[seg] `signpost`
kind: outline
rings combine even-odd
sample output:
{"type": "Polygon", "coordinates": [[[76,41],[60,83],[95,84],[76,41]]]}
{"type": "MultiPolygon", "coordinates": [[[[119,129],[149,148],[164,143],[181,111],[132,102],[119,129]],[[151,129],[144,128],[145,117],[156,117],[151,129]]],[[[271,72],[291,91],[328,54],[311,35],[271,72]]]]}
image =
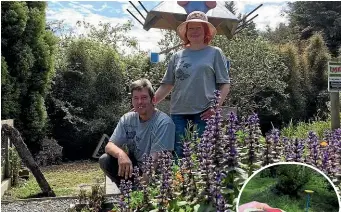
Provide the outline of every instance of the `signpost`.
{"type": "Polygon", "coordinates": [[[340,127],[340,116],[339,118],[340,108],[339,93],[341,90],[341,62],[328,61],[328,91],[330,92],[331,110],[331,126],[332,130],[333,130],[340,127]]]}

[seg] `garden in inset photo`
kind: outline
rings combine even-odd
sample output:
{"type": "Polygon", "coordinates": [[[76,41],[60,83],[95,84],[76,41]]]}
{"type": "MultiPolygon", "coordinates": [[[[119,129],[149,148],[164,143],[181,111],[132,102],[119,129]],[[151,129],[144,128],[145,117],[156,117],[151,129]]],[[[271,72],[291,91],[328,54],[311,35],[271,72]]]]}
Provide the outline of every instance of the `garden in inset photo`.
{"type": "Polygon", "coordinates": [[[334,212],[338,212],[340,207],[337,194],[332,183],[322,174],[309,166],[297,164],[288,163],[271,166],[259,172],[251,178],[242,190],[239,201],[238,210],[240,212],[262,211],[271,212],[334,212]]]}

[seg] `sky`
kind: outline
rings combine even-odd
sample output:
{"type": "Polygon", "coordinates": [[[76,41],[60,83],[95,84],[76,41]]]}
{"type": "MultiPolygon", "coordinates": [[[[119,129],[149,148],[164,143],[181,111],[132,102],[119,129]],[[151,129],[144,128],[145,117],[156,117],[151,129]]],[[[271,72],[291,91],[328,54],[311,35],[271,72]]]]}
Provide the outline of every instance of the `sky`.
{"type": "MultiPolygon", "coordinates": [[[[150,51],[158,51],[157,43],[162,37],[161,31],[157,29],[152,29],[148,31],[144,30],[141,24],[140,24],[125,10],[128,9],[132,12],[139,18],[141,18],[130,3],[127,1],[118,0],[120,1],[48,1],[47,17],[47,21],[62,20],[64,24],[70,27],[75,27],[77,21],[85,21],[97,26],[99,22],[110,22],[113,26],[127,22],[131,20],[134,26],[128,35],[134,37],[138,40],[139,46],[141,50],[150,51]]],[[[235,1],[237,9],[237,13],[246,14],[255,8],[260,4],[264,5],[249,17],[249,18],[257,14],[260,15],[254,20],[257,29],[264,30],[268,24],[273,29],[280,23],[288,23],[287,17],[282,15],[283,11],[287,7],[287,3],[283,1],[265,1],[253,0],[251,1],[235,1]]],[[[152,9],[161,2],[159,1],[141,1],[148,11],[152,9]]],[[[133,1],[134,5],[141,11],[143,15],[147,15],[137,1],[133,1]]],[[[85,30],[81,28],[77,28],[75,33],[81,33],[85,30]]],[[[175,0],[173,4],[177,4],[175,0]]]]}

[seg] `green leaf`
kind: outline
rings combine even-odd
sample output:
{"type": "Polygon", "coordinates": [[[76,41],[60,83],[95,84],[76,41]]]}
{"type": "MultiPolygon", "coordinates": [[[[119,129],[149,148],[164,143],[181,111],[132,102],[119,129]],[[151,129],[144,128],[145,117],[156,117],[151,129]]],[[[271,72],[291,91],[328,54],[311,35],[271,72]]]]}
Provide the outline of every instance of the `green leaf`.
{"type": "Polygon", "coordinates": [[[206,212],[215,211],[215,208],[213,207],[211,203],[209,204],[198,204],[194,206],[194,212],[206,212]]]}
{"type": "Polygon", "coordinates": [[[178,203],[177,201],[177,206],[180,206],[178,207],[183,206],[189,203],[186,201],[179,201],[178,203]]]}

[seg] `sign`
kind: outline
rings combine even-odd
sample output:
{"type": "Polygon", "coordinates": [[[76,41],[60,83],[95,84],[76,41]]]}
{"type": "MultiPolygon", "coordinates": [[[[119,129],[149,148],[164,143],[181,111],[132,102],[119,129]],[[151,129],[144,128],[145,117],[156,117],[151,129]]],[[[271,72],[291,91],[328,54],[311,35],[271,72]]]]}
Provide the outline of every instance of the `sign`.
{"type": "Polygon", "coordinates": [[[341,90],[341,62],[335,62],[329,61],[328,64],[328,91],[331,92],[340,92],[341,90]]]}
{"type": "Polygon", "coordinates": [[[150,55],[150,62],[155,64],[156,63],[160,62],[159,61],[159,54],[154,52],[151,52],[150,55]]]}

